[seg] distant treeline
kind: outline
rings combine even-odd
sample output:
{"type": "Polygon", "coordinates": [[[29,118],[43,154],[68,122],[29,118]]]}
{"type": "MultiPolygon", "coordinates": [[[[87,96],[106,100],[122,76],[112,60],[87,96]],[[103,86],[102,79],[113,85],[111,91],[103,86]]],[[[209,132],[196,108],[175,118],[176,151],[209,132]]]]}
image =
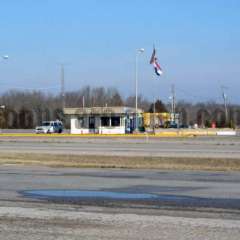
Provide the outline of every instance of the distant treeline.
{"type": "MultiPolygon", "coordinates": [[[[60,119],[65,123],[65,127],[69,127],[69,119],[66,118],[63,113],[63,104],[67,107],[84,107],[123,106],[135,107],[135,96],[122,97],[118,90],[114,88],[97,87],[93,88],[87,86],[75,91],[65,93],[64,100],[62,95],[47,94],[39,91],[18,91],[12,90],[5,93],[0,96],[0,105],[4,105],[6,107],[0,109],[0,128],[33,128],[45,120],[51,120],[60,119]]],[[[224,105],[213,102],[197,103],[195,104],[179,101],[176,107],[176,112],[180,113],[181,121],[183,125],[192,125],[196,123],[200,126],[209,128],[214,121],[218,127],[233,126],[240,126],[240,105],[228,105],[228,122],[226,121],[225,116],[224,105]]],[[[153,112],[153,103],[139,95],[138,97],[138,106],[147,112],[153,112]]],[[[155,104],[156,112],[171,112],[171,105],[168,103],[164,104],[158,99],[155,104]]]]}

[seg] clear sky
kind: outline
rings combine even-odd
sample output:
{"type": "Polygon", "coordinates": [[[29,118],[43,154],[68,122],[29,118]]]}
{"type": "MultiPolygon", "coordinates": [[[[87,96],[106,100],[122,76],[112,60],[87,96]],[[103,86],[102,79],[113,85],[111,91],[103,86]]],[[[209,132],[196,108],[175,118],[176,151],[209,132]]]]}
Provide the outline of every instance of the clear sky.
{"type": "Polygon", "coordinates": [[[0,55],[9,54],[9,61],[0,61],[0,93],[12,88],[20,89],[47,88],[43,91],[51,91],[55,93],[59,91],[60,73],[58,63],[66,63],[66,90],[75,90],[86,85],[96,86],[117,87],[124,96],[134,93],[134,66],[136,49],[141,47],[145,48],[144,54],[139,57],[139,93],[151,100],[154,95],[168,102],[171,84],[175,84],[177,98],[189,101],[201,101],[212,100],[221,101],[220,88],[221,84],[228,87],[226,91],[230,101],[234,103],[240,103],[240,85],[239,81],[240,71],[240,0],[203,0],[199,1],[191,0],[123,0],[119,1],[111,0],[13,0],[1,0],[0,29],[0,55]],[[153,44],[155,44],[159,61],[165,74],[159,78],[155,77],[149,62],[153,44]]]}

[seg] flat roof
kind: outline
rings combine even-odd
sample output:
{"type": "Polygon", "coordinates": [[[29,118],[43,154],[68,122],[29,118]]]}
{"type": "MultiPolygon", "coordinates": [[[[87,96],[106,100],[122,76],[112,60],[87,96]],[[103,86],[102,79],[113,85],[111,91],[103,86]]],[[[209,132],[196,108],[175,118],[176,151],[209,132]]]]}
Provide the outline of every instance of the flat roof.
{"type": "MultiPolygon", "coordinates": [[[[136,112],[135,108],[129,107],[99,107],[85,108],[80,107],[82,108],[64,108],[64,114],[69,115],[97,115],[114,114],[135,114],[136,112]]],[[[137,112],[139,113],[143,113],[142,109],[138,109],[137,112]]]]}

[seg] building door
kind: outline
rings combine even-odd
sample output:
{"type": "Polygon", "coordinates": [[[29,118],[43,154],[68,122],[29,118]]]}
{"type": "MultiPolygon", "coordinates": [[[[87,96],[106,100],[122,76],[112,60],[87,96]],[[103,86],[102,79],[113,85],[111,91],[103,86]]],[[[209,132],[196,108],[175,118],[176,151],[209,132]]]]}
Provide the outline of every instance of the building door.
{"type": "Polygon", "coordinates": [[[134,131],[135,127],[135,119],[131,116],[130,118],[128,115],[125,121],[125,132],[128,133],[132,133],[134,131]]]}
{"type": "Polygon", "coordinates": [[[94,130],[95,128],[95,117],[89,117],[89,128],[90,130],[94,130]]]}

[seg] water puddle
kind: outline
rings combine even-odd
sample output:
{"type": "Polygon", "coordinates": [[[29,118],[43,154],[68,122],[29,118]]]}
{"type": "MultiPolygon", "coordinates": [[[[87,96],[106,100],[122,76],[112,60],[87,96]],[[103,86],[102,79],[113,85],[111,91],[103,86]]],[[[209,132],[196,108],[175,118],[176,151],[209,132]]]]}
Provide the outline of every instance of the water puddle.
{"type": "Polygon", "coordinates": [[[159,196],[153,194],[133,193],[116,192],[104,191],[96,191],[66,190],[32,190],[28,191],[24,191],[23,194],[31,197],[46,198],[96,198],[113,199],[128,200],[149,199],[153,199],[158,197],[159,196]]]}
{"type": "Polygon", "coordinates": [[[76,190],[29,190],[21,192],[25,197],[40,199],[57,202],[83,204],[85,203],[90,204],[99,205],[116,204],[122,202],[127,202],[130,204],[143,204],[162,207],[167,206],[188,208],[190,207],[194,208],[198,207],[209,208],[236,209],[240,209],[240,199],[216,198],[207,198],[188,196],[180,195],[162,194],[140,193],[133,193],[117,191],[110,191],[102,190],[104,191],[76,190]]]}

